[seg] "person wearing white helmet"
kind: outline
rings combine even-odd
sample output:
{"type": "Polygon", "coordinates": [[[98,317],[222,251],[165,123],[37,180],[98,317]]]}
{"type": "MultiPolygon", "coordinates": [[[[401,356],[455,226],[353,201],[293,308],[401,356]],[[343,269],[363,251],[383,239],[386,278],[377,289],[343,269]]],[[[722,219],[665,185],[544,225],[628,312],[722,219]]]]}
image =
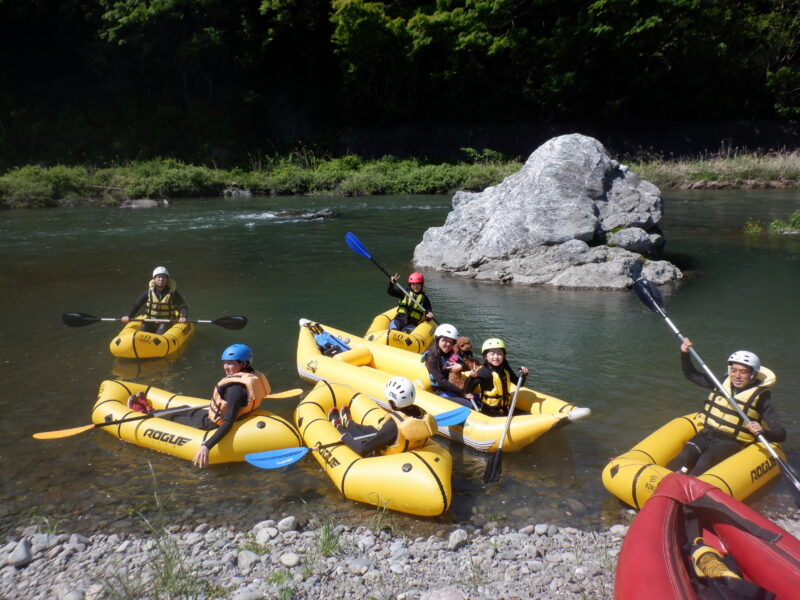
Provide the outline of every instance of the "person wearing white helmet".
{"type": "Polygon", "coordinates": [[[166,267],[158,266],[153,270],[152,277],[147,290],[140,294],[126,315],[121,318],[122,323],[127,323],[136,315],[140,314],[140,310],[144,307],[144,318],[155,319],[170,319],[170,322],[160,323],[143,323],[140,332],[163,334],[175,321],[185,323],[188,319],[188,305],[178,291],[176,282],[172,280],[166,267]]]}
{"type": "MultiPolygon", "coordinates": [[[[507,415],[511,402],[511,385],[517,385],[520,377],[510,365],[506,357],[506,346],[503,340],[496,338],[489,338],[482,344],[482,352],[484,359],[483,366],[467,378],[464,387],[464,393],[472,393],[475,389],[480,389],[480,411],[491,416],[502,416],[507,415]]],[[[528,369],[524,366],[519,369],[520,374],[527,375],[528,369]]]]}
{"type": "Polygon", "coordinates": [[[693,344],[689,338],[684,338],[681,345],[681,364],[684,375],[695,384],[711,390],[702,411],[705,418],[704,427],[686,443],[680,454],[668,466],[673,470],[680,470],[691,475],[698,475],[706,471],[712,466],[756,440],[755,436],[761,434],[770,442],[783,442],[787,436],[772,400],[770,388],[776,381],[775,375],[761,363],[757,355],[747,350],[736,351],[729,357],[726,378],[719,378],[726,390],[750,420],[748,424],[730,405],[724,395],[717,391],[711,377],[706,373],[697,369],[692,362],[689,350],[693,344]]]}
{"type": "Polygon", "coordinates": [[[421,321],[433,319],[432,306],[431,301],[423,290],[424,282],[424,276],[418,272],[413,272],[407,277],[410,290],[408,295],[396,286],[399,276],[396,272],[391,278],[387,290],[388,295],[400,299],[396,316],[390,323],[390,329],[411,332],[421,321]]]}
{"type": "Polygon", "coordinates": [[[460,334],[454,325],[443,323],[438,326],[434,332],[434,342],[430,349],[423,354],[424,362],[429,375],[432,392],[462,405],[477,409],[474,394],[465,395],[461,388],[451,383],[449,373],[460,373],[463,369],[463,363],[457,360],[455,353],[455,345],[460,334]]]}
{"type": "Polygon", "coordinates": [[[205,431],[215,431],[200,446],[193,460],[193,465],[203,468],[208,465],[209,452],[231,429],[236,421],[259,408],[263,399],[271,393],[271,387],[265,375],[252,367],[252,351],[247,345],[239,343],[227,347],[222,353],[221,358],[225,375],[215,386],[212,393],[212,399],[208,407],[200,407],[190,412],[169,416],[164,418],[205,431]]]}
{"type": "Polygon", "coordinates": [[[328,415],[329,419],[341,434],[341,441],[362,457],[373,453],[392,454],[417,449],[425,445],[430,436],[436,433],[438,428],[434,417],[414,404],[416,393],[413,383],[405,377],[397,376],[388,380],[383,391],[391,409],[378,423],[378,428],[356,423],[350,418],[349,406],[331,408],[328,415]]]}

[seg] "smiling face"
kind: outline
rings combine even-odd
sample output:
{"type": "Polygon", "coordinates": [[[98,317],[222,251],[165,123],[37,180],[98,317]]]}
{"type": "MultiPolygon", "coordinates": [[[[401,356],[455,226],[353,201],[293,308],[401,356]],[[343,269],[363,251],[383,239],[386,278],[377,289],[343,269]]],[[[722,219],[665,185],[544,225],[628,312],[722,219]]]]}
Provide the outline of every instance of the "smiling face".
{"type": "Polygon", "coordinates": [[[736,363],[731,363],[728,368],[728,372],[731,383],[735,388],[743,388],[750,384],[753,378],[754,372],[752,368],[748,366],[736,363]]]}
{"type": "Polygon", "coordinates": [[[166,287],[170,278],[164,274],[159,274],[154,277],[154,281],[157,287],[162,288],[166,287]]]}
{"type": "Polygon", "coordinates": [[[503,363],[505,356],[505,351],[501,349],[491,349],[486,352],[486,361],[491,365],[495,367],[499,367],[503,363]]]}
{"type": "Polygon", "coordinates": [[[234,375],[242,370],[243,364],[242,362],[234,360],[223,360],[223,366],[226,376],[230,377],[230,376],[234,375]]]}
{"type": "Polygon", "coordinates": [[[456,341],[451,338],[445,337],[443,336],[438,339],[438,346],[441,351],[445,353],[451,352],[456,341]]]}
{"type": "Polygon", "coordinates": [[[424,284],[420,283],[409,283],[411,290],[415,292],[415,293],[419,293],[422,289],[424,284]]]}

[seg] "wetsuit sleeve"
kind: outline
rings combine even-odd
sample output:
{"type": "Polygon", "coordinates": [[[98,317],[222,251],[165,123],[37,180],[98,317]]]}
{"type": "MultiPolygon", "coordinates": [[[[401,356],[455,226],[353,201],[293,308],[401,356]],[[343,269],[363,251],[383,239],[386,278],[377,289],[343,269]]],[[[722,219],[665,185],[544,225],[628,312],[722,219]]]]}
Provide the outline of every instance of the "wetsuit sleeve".
{"type": "Polygon", "coordinates": [[[137,316],[137,315],[147,299],[148,295],[148,291],[146,290],[139,295],[134,303],[129,310],[127,316],[130,318],[137,316]]]}
{"type": "Polygon", "coordinates": [[[432,312],[432,306],[431,302],[429,298],[426,294],[423,293],[422,305],[426,313],[428,312],[432,312]]]}
{"type": "Polygon", "coordinates": [[[777,411],[771,400],[771,392],[768,390],[761,395],[761,411],[762,417],[761,422],[764,429],[763,435],[769,442],[783,442],[786,438],[786,431],[780,419],[777,411]]]}
{"type": "Polygon", "coordinates": [[[181,317],[188,318],[188,306],[187,304],[179,292],[176,290],[172,297],[175,305],[178,306],[178,310],[181,317]]]}
{"type": "Polygon", "coordinates": [[[476,373],[476,374],[467,378],[463,392],[465,394],[472,393],[477,385],[480,385],[482,390],[490,390],[493,386],[491,372],[483,366],[476,373]]]}
{"type": "Polygon", "coordinates": [[[405,294],[394,284],[390,282],[387,288],[387,294],[393,297],[398,298],[404,298],[405,294]]]}
{"type": "Polygon", "coordinates": [[[239,409],[247,404],[248,396],[247,388],[243,385],[236,383],[232,383],[222,387],[220,392],[227,403],[226,411],[223,417],[223,423],[219,426],[211,437],[203,443],[206,446],[210,449],[214,447],[230,430],[235,422],[239,409]]]}
{"type": "Polygon", "coordinates": [[[426,358],[425,365],[433,381],[436,385],[433,387],[437,390],[441,390],[460,397],[464,392],[456,386],[449,382],[447,374],[445,374],[438,358],[435,353],[431,352],[426,358]]]}
{"type": "Polygon", "coordinates": [[[373,451],[384,449],[394,443],[397,438],[398,430],[394,420],[389,418],[377,432],[375,436],[361,440],[356,440],[350,432],[346,432],[342,437],[342,441],[359,455],[364,456],[373,451]]]}
{"type": "Polygon", "coordinates": [[[681,352],[681,365],[683,373],[688,380],[701,387],[712,389],[716,387],[710,377],[704,372],[697,370],[692,361],[690,353],[685,353],[681,352]]]}

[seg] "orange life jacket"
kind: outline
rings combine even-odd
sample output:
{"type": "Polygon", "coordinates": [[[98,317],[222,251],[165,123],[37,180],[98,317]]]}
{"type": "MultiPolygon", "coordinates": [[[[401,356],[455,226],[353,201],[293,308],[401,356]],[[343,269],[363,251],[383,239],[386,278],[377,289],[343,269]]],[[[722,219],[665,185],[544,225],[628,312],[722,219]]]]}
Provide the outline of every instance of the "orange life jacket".
{"type": "Polygon", "coordinates": [[[216,384],[209,407],[209,419],[219,425],[223,424],[223,417],[227,408],[227,402],[221,395],[219,391],[221,387],[233,383],[244,385],[248,392],[248,402],[244,407],[240,408],[237,414],[237,420],[255,410],[259,407],[264,397],[270,393],[271,388],[265,376],[261,372],[255,371],[253,373],[245,372],[239,372],[229,377],[225,377],[216,384]]]}

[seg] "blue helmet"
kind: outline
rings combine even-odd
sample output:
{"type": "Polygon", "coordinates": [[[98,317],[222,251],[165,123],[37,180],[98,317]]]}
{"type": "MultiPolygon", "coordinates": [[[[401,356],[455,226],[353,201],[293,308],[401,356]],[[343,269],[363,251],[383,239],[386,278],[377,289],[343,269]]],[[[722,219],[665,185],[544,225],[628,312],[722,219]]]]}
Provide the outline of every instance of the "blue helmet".
{"type": "Polygon", "coordinates": [[[221,356],[221,360],[252,361],[252,352],[250,348],[243,344],[233,344],[224,350],[221,356]]]}

